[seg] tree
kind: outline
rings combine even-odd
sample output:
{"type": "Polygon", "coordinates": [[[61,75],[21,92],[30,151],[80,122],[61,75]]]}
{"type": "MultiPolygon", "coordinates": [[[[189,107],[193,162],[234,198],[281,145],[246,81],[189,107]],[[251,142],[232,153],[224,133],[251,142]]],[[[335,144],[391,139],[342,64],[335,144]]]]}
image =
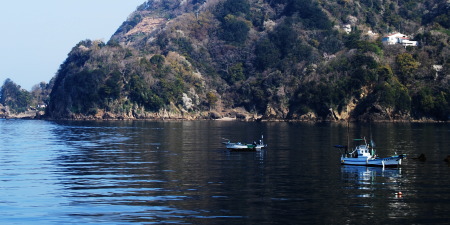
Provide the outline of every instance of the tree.
{"type": "Polygon", "coordinates": [[[275,44],[275,45],[279,50],[281,54],[281,57],[286,57],[289,53],[293,51],[295,45],[298,41],[298,37],[297,33],[293,30],[292,25],[292,21],[288,20],[281,24],[276,27],[274,31],[269,34],[270,41],[275,44]]]}
{"type": "Polygon", "coordinates": [[[449,102],[450,98],[448,90],[444,91],[440,90],[433,90],[428,87],[423,87],[417,94],[414,98],[414,105],[416,112],[417,116],[421,117],[422,116],[433,117],[438,120],[447,121],[450,117],[450,106],[449,102]]]}
{"type": "Polygon", "coordinates": [[[120,97],[121,89],[121,75],[120,73],[116,71],[107,79],[106,80],[102,86],[100,87],[99,92],[100,97],[106,98],[117,99],[120,97]]]}
{"type": "Polygon", "coordinates": [[[270,41],[270,39],[266,38],[256,44],[255,53],[256,57],[255,61],[256,67],[258,70],[262,71],[273,66],[274,65],[280,60],[280,56],[281,56],[280,52],[273,42],[270,41]]]}
{"type": "Polygon", "coordinates": [[[212,92],[208,92],[206,95],[207,101],[210,108],[210,110],[215,107],[218,100],[218,98],[216,94],[212,92]]]}
{"type": "Polygon", "coordinates": [[[378,81],[381,82],[390,80],[393,76],[392,68],[388,65],[382,65],[377,69],[378,81]]]}
{"type": "Polygon", "coordinates": [[[225,16],[229,15],[233,15],[238,16],[242,15],[244,16],[249,14],[250,10],[250,5],[247,0],[227,0],[222,4],[222,8],[219,7],[219,8],[216,14],[217,15],[219,19],[223,19],[225,16]]]}
{"type": "Polygon", "coordinates": [[[161,68],[163,65],[165,61],[165,60],[164,56],[157,54],[155,55],[150,58],[150,62],[155,65],[159,68],[161,68]]]}
{"type": "Polygon", "coordinates": [[[230,82],[234,83],[234,82],[242,80],[245,78],[244,70],[243,65],[242,63],[238,63],[232,66],[228,69],[229,78],[230,82]]]}
{"type": "Polygon", "coordinates": [[[238,44],[242,43],[247,39],[248,33],[250,29],[245,21],[230,14],[228,15],[227,15],[222,23],[222,34],[221,36],[223,40],[231,42],[238,44]]]}
{"type": "Polygon", "coordinates": [[[46,83],[47,82],[40,82],[40,83],[33,86],[30,94],[32,95],[32,99],[33,99],[32,105],[37,107],[39,105],[43,105],[41,104],[47,105],[49,100],[49,96],[51,91],[51,85],[46,83]]]}
{"type": "Polygon", "coordinates": [[[129,91],[130,100],[135,103],[139,105],[144,106],[147,110],[152,111],[156,111],[160,109],[164,104],[163,100],[149,89],[143,79],[137,75],[132,75],[129,82],[127,87],[129,91]]]}
{"type": "Polygon", "coordinates": [[[321,9],[316,1],[308,0],[289,0],[287,5],[285,8],[285,15],[292,16],[297,15],[300,20],[307,28],[318,29],[324,29],[326,30],[331,28],[332,24],[325,13],[321,9]]]}
{"type": "Polygon", "coordinates": [[[396,58],[396,62],[401,81],[406,84],[414,75],[415,70],[416,71],[419,66],[419,62],[416,61],[411,54],[407,53],[401,53],[403,54],[399,54],[396,58]]]}
{"type": "Polygon", "coordinates": [[[446,121],[450,119],[450,113],[449,96],[450,98],[449,94],[443,91],[438,92],[435,97],[435,102],[436,102],[433,114],[434,114],[435,118],[439,120],[446,121]]]}

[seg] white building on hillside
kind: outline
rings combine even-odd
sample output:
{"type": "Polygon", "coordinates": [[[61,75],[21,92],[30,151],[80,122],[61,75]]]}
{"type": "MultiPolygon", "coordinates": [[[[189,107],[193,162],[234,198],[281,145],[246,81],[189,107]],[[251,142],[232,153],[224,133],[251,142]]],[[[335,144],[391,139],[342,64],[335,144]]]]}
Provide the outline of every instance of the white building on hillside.
{"type": "Polygon", "coordinates": [[[392,34],[391,34],[382,38],[382,40],[383,44],[390,45],[400,44],[406,47],[407,46],[418,46],[418,42],[416,41],[410,41],[408,36],[400,33],[394,33],[392,34]]]}
{"type": "Polygon", "coordinates": [[[352,29],[350,24],[347,24],[343,25],[343,27],[344,31],[348,34],[351,33],[352,29]]]}

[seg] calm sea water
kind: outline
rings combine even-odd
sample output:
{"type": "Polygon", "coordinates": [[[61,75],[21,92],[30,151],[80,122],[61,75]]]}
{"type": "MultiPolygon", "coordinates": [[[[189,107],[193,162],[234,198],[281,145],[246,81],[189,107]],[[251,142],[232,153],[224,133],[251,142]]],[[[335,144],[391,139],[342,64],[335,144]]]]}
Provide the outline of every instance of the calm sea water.
{"type": "Polygon", "coordinates": [[[343,166],[339,165],[339,152],[331,146],[347,143],[347,128],[345,124],[327,124],[268,122],[257,123],[218,121],[149,122],[145,121],[84,122],[80,121],[56,122],[24,120],[0,120],[0,224],[400,224],[448,224],[450,220],[450,166],[442,160],[450,153],[450,124],[352,124],[349,129],[351,137],[372,136],[376,143],[378,155],[390,155],[396,152],[415,157],[423,152],[427,157],[427,162],[418,162],[409,158],[400,169],[389,169],[343,166]],[[261,153],[231,153],[224,150],[221,142],[226,138],[236,141],[248,141],[259,140],[262,133],[269,147],[261,153]],[[401,190],[402,196],[394,195],[401,190]]]}

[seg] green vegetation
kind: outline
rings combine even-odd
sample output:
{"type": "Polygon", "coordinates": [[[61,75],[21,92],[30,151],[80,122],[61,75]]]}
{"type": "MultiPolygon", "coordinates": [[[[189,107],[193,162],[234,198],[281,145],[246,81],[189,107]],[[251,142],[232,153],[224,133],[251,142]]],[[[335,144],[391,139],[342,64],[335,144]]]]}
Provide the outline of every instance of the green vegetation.
{"type": "Polygon", "coordinates": [[[233,42],[239,44],[241,44],[247,39],[248,33],[250,29],[248,26],[246,21],[238,18],[230,14],[225,17],[223,22],[222,25],[222,31],[221,35],[222,39],[229,42],[233,42]]]}
{"type": "Polygon", "coordinates": [[[218,100],[218,97],[212,92],[208,92],[206,96],[208,104],[211,110],[212,109],[215,107],[218,100]]]}
{"type": "Polygon", "coordinates": [[[21,87],[9,79],[7,79],[4,83],[1,89],[0,96],[0,104],[10,107],[10,111],[17,113],[25,112],[28,108],[31,103],[31,97],[30,93],[25,90],[21,89],[21,87]]]}
{"type": "Polygon", "coordinates": [[[293,16],[301,22],[306,28],[321,29],[331,29],[332,24],[324,12],[320,7],[318,2],[311,0],[288,0],[284,12],[288,16],[293,16]]]}
{"type": "Polygon", "coordinates": [[[0,104],[9,108],[10,113],[14,114],[21,113],[25,112],[32,109],[35,110],[43,110],[48,102],[48,95],[50,91],[51,86],[42,81],[39,85],[34,86],[31,92],[23,89],[18,85],[14,83],[11,79],[6,79],[4,83],[0,89],[0,104]]]}
{"type": "Polygon", "coordinates": [[[414,112],[420,116],[432,116],[439,120],[449,120],[448,115],[450,108],[450,93],[449,89],[443,90],[433,90],[427,87],[424,87],[414,96],[413,101],[413,107],[415,108],[414,112]]]}
{"type": "Polygon", "coordinates": [[[221,30],[220,37],[224,40],[236,44],[242,44],[247,38],[249,30],[249,22],[245,19],[246,15],[250,13],[250,5],[247,0],[226,0],[221,4],[217,7],[218,9],[215,13],[217,18],[221,21],[221,30]]]}
{"type": "MultiPolygon", "coordinates": [[[[105,113],[112,113],[124,117],[146,118],[161,112],[197,113],[213,109],[219,112],[227,112],[234,108],[240,107],[256,115],[265,115],[271,118],[296,119],[308,114],[318,119],[334,119],[336,115],[343,119],[385,119],[418,119],[449,120],[450,112],[450,90],[449,11],[447,2],[443,0],[435,1],[413,0],[383,1],[362,0],[357,2],[344,0],[335,1],[299,0],[259,1],[241,0],[193,1],[182,4],[172,0],[147,1],[123,23],[107,44],[100,41],[83,40],[74,47],[52,81],[50,98],[41,95],[41,101],[48,101],[47,116],[54,118],[77,118],[101,116],[105,113]],[[400,30],[421,44],[416,47],[404,47],[400,45],[382,45],[381,38],[391,32],[400,30]],[[345,24],[351,24],[352,31],[348,33],[341,28],[345,24]],[[127,33],[135,27],[142,30],[132,34],[127,33]],[[153,19],[156,24],[148,25],[153,19]]],[[[19,112],[35,101],[9,82],[6,90],[15,89],[14,102],[4,97],[11,94],[2,94],[2,104],[12,104],[19,112]]]]}

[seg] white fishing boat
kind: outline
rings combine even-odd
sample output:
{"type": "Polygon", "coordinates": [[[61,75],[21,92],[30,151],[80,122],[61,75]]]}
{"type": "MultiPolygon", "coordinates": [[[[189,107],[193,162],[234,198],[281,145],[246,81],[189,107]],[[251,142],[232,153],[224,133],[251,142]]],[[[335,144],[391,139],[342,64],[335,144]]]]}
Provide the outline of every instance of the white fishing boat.
{"type": "Polygon", "coordinates": [[[389,157],[381,158],[376,155],[375,149],[368,144],[367,143],[365,138],[362,139],[355,139],[355,141],[364,141],[364,144],[356,146],[354,150],[350,152],[348,151],[347,146],[340,145],[336,145],[335,147],[341,149],[342,154],[340,159],[342,165],[348,165],[369,166],[393,167],[401,166],[402,160],[407,156],[402,154],[400,155],[395,154],[395,155],[389,157]]]}
{"type": "Polygon", "coordinates": [[[226,147],[228,150],[233,151],[260,151],[267,146],[263,141],[263,135],[259,141],[259,142],[254,141],[253,143],[249,144],[247,144],[239,142],[233,143],[235,142],[230,142],[229,140],[225,142],[222,142],[226,147]]]}

